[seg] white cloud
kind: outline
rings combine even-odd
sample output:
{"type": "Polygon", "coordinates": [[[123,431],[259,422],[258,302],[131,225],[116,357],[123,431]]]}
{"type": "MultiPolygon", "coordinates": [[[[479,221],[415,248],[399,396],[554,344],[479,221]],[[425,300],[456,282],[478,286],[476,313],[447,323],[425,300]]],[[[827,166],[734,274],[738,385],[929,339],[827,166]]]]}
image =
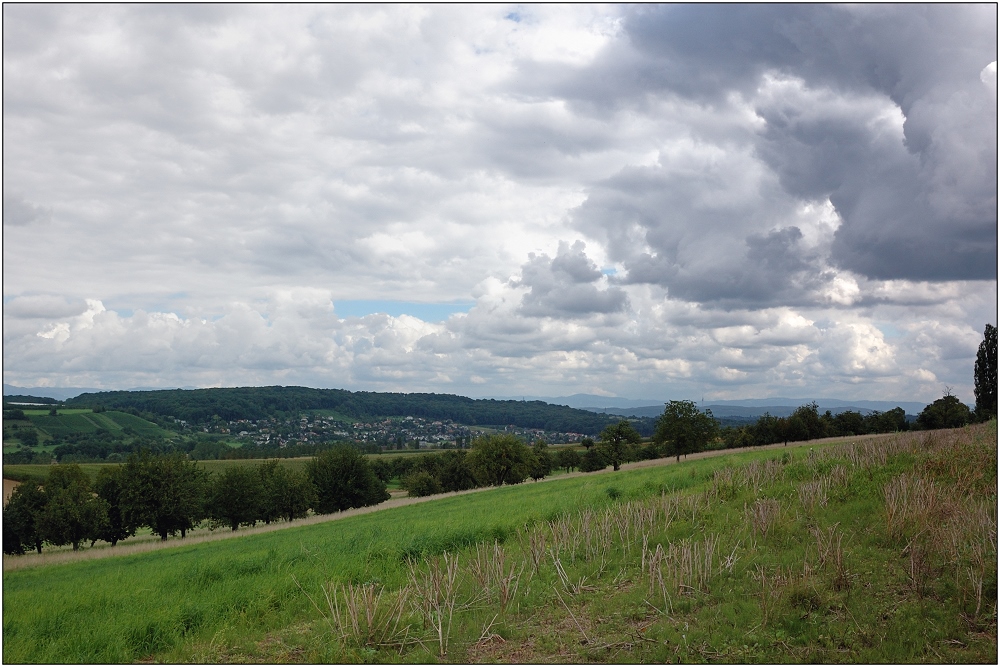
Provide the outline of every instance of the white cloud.
{"type": "Polygon", "coordinates": [[[286,384],[490,394],[605,392],[653,398],[785,394],[934,399],[943,381],[971,398],[971,364],[984,322],[996,322],[996,122],[995,7],[690,6],[212,5],[4,5],[4,378],[8,383],[88,386],[286,384]],[[333,302],[369,300],[453,303],[472,299],[475,306],[438,324],[384,314],[341,318],[333,302]]]}

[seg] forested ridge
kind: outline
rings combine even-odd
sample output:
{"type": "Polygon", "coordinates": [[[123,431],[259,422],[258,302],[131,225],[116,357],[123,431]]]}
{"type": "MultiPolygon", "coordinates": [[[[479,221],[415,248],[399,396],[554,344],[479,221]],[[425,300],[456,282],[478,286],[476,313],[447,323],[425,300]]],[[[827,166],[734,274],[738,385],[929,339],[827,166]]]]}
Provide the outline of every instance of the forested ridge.
{"type": "Polygon", "coordinates": [[[452,421],[476,426],[509,425],[553,431],[595,434],[621,418],[537,401],[475,399],[449,394],[354,392],[346,390],[272,386],[268,387],[216,388],[187,390],[120,391],[86,393],[65,402],[68,407],[100,407],[108,409],[130,409],[199,424],[216,416],[228,421],[243,419],[258,420],[305,410],[333,410],[347,417],[364,420],[396,416],[409,416],[452,421]]]}

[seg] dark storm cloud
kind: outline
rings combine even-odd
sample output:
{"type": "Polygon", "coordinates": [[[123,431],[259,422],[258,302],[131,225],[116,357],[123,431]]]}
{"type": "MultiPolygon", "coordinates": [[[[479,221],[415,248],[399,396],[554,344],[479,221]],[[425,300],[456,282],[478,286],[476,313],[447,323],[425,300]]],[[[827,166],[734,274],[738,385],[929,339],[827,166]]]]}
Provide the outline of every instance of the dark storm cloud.
{"type": "MultiPolygon", "coordinates": [[[[924,280],[989,279],[996,277],[996,86],[980,79],[985,67],[996,60],[996,5],[907,5],[850,7],[782,4],[778,5],[678,5],[634,7],[627,11],[623,26],[632,48],[612,47],[588,71],[552,67],[526,82],[557,89],[582,107],[649,107],[652,98],[686,97],[709,110],[725,106],[737,92],[767,124],[753,143],[757,154],[777,174],[788,195],[805,200],[830,199],[842,221],[829,255],[833,264],[871,278],[924,280]],[[880,100],[903,113],[902,136],[886,136],[871,105],[880,100]],[[769,77],[785,84],[768,95],[769,77]],[[856,100],[858,108],[835,103],[856,100]]],[[[663,213],[641,223],[653,236],[665,222],[663,213]]]]}

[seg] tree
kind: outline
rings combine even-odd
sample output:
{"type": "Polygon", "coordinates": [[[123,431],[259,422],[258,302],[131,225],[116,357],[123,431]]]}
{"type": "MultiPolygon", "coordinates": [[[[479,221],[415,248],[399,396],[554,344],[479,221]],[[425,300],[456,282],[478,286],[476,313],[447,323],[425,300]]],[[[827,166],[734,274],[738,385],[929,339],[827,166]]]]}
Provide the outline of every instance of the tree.
{"type": "Polygon", "coordinates": [[[581,445],[588,451],[595,445],[595,441],[589,437],[584,437],[581,441],[581,445]]]}
{"type": "Polygon", "coordinates": [[[206,516],[207,482],[205,474],[195,463],[187,461],[184,455],[178,452],[167,455],[154,455],[145,449],[140,452],[131,454],[123,466],[125,483],[122,494],[122,512],[125,526],[131,529],[146,525],[165,542],[168,536],[180,532],[182,537],[206,516]]]}
{"type": "Polygon", "coordinates": [[[262,518],[265,503],[263,479],[258,468],[245,465],[236,465],[226,469],[220,474],[215,475],[210,485],[207,512],[215,525],[227,525],[235,532],[240,525],[253,525],[262,518]]]}
{"type": "Polygon", "coordinates": [[[135,528],[127,525],[123,514],[122,495],[126,482],[124,478],[124,469],[120,466],[105,466],[99,470],[93,491],[107,503],[107,513],[108,521],[96,537],[115,546],[117,542],[135,534],[135,528]]]}
{"type": "Polygon", "coordinates": [[[593,447],[587,450],[581,458],[579,468],[583,472],[593,472],[601,470],[607,467],[608,463],[599,447],[593,447]]]}
{"type": "Polygon", "coordinates": [[[627,445],[641,443],[641,437],[629,421],[623,419],[616,424],[607,426],[601,433],[597,448],[606,462],[611,464],[616,472],[620,469],[621,464],[627,457],[627,445]]]}
{"type": "Polygon", "coordinates": [[[948,390],[944,396],[925,407],[918,417],[916,423],[920,428],[929,430],[934,429],[955,428],[963,426],[971,422],[972,416],[971,410],[948,390]]]}
{"type": "Polygon", "coordinates": [[[442,462],[439,478],[443,491],[448,492],[465,490],[475,488],[477,484],[475,477],[468,463],[466,451],[452,451],[440,455],[442,462]]]}
{"type": "Polygon", "coordinates": [[[550,475],[553,465],[553,457],[547,450],[549,445],[542,439],[540,439],[533,444],[532,449],[535,460],[530,472],[532,479],[536,481],[550,475]]]}
{"type": "Polygon", "coordinates": [[[675,455],[680,462],[680,456],[703,450],[718,435],[718,423],[714,418],[710,410],[700,412],[693,401],[669,401],[657,422],[653,440],[656,444],[664,444],[666,456],[675,455]]]}
{"type": "Polygon", "coordinates": [[[581,456],[576,450],[569,448],[564,448],[559,451],[556,456],[556,465],[561,468],[565,468],[567,473],[571,472],[573,468],[579,467],[581,462],[581,456]]]}
{"type": "Polygon", "coordinates": [[[278,460],[270,460],[257,467],[262,481],[262,497],[261,518],[265,523],[282,518],[288,521],[305,517],[316,501],[315,489],[305,472],[291,470],[279,464],[278,460]]]}
{"type": "Polygon", "coordinates": [[[3,554],[24,554],[26,548],[33,548],[42,553],[43,540],[37,524],[37,518],[47,503],[47,495],[36,481],[25,481],[15,487],[10,498],[3,508],[3,554]]]}
{"type": "Polygon", "coordinates": [[[32,428],[27,429],[23,428],[17,432],[17,439],[26,447],[35,447],[38,443],[38,436],[37,431],[32,428]]]}
{"type": "Polygon", "coordinates": [[[76,463],[52,466],[45,483],[47,502],[37,517],[38,532],[43,540],[57,546],[71,544],[74,551],[79,549],[80,542],[86,539],[96,540],[105,529],[108,521],[108,503],[91,492],[87,476],[76,463]]]}
{"type": "Polygon", "coordinates": [[[998,347],[997,328],[989,324],[985,324],[984,339],[978,349],[974,372],[974,386],[976,401],[976,418],[982,422],[997,416],[997,390],[998,376],[997,359],[998,347]]]}
{"type": "Polygon", "coordinates": [[[475,438],[467,457],[470,468],[481,486],[499,486],[503,484],[518,484],[528,477],[533,463],[533,454],[523,442],[515,436],[506,434],[497,434],[475,438]]]}
{"type": "Polygon", "coordinates": [[[342,445],[323,452],[307,463],[307,475],[315,487],[317,499],[314,508],[317,514],[327,514],[351,508],[374,505],[390,498],[385,485],[375,474],[370,465],[361,453],[353,447],[342,445]]]}

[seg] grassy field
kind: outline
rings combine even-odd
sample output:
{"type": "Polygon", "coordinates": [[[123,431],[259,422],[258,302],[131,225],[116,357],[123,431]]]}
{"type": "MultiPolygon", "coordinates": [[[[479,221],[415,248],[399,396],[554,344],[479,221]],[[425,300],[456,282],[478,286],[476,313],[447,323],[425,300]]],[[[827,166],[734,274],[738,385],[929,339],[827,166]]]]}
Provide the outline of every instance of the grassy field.
{"type": "MultiPolygon", "coordinates": [[[[60,409],[57,415],[50,415],[48,410],[23,410],[30,424],[39,434],[39,442],[44,444],[53,438],[63,438],[75,434],[93,434],[102,429],[113,432],[120,432],[127,428],[132,429],[138,436],[173,437],[172,433],[144,419],[125,412],[111,411],[96,413],[89,409],[60,409]]],[[[15,422],[19,427],[26,422],[15,422]]]]}
{"type": "Polygon", "coordinates": [[[673,465],[505,487],[303,527],[98,560],[4,572],[3,662],[393,662],[996,662],[996,423],[958,431],[912,434],[839,446],[790,448],[729,455],[673,465]]]}

